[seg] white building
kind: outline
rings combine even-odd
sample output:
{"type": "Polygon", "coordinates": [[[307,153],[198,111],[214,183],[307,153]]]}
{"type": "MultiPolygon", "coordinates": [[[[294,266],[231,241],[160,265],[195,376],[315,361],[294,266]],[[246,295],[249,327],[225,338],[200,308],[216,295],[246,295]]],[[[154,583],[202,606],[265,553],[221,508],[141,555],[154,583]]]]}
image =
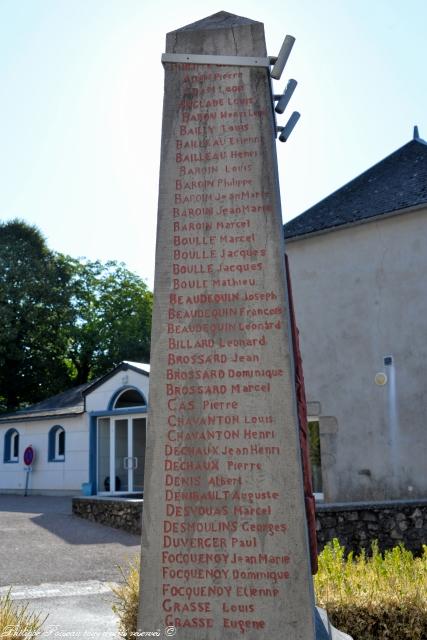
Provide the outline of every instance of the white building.
{"type": "Polygon", "coordinates": [[[27,472],[23,460],[24,451],[31,445],[35,454],[29,475],[29,494],[70,495],[78,493],[83,489],[87,494],[110,495],[121,493],[141,493],[143,488],[149,373],[149,365],[130,362],[123,362],[113,370],[97,380],[67,391],[12,414],[0,416],[0,493],[22,493],[25,489],[27,472]]]}
{"type": "Polygon", "coordinates": [[[317,491],[322,491],[326,502],[425,498],[427,490],[427,441],[425,423],[427,400],[427,144],[419,138],[417,129],[412,140],[347,184],[284,226],[286,250],[289,258],[297,324],[299,328],[309,413],[313,424],[317,421],[320,438],[320,466],[317,470],[317,491]]]}

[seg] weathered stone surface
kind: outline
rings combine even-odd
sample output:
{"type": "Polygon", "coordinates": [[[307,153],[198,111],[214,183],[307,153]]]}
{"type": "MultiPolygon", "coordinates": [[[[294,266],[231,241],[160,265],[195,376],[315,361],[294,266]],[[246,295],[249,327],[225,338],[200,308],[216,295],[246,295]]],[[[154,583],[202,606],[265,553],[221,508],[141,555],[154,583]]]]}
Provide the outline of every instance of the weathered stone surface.
{"type": "Polygon", "coordinates": [[[72,505],[73,514],[80,517],[132,533],[137,534],[141,534],[141,521],[143,500],[129,499],[101,499],[90,497],[83,497],[81,498],[73,498],[72,505]]]}
{"type": "MultiPolygon", "coordinates": [[[[363,548],[370,548],[372,540],[378,540],[381,550],[392,548],[398,541],[402,541],[405,547],[418,554],[422,552],[422,545],[426,543],[427,537],[427,500],[416,509],[411,505],[406,505],[399,501],[393,509],[372,505],[377,514],[377,527],[369,531],[366,527],[366,522],[358,521],[358,514],[362,515],[371,508],[369,504],[360,505],[358,512],[349,511],[345,509],[337,511],[340,507],[325,504],[318,507],[316,525],[319,549],[323,548],[327,542],[336,537],[350,551],[358,552],[363,548]],[[403,531],[396,531],[395,537],[391,538],[391,531],[397,528],[397,520],[393,515],[400,512],[406,515],[407,530],[403,531]],[[325,519],[330,511],[338,515],[338,523],[333,527],[326,526],[325,519]]],[[[118,515],[114,500],[99,500],[95,498],[73,498],[73,513],[84,518],[137,534],[141,534],[141,517],[143,501],[125,500],[120,503],[124,518],[118,515]]]]}
{"type": "Polygon", "coordinates": [[[417,554],[421,553],[423,544],[427,541],[427,500],[422,501],[389,501],[382,503],[317,504],[316,525],[319,551],[334,537],[338,538],[348,551],[360,552],[362,548],[369,548],[374,540],[378,541],[381,550],[389,549],[401,542],[410,550],[417,554]],[[337,523],[334,520],[334,515],[338,515],[337,523]]]}
{"type": "MultiPolygon", "coordinates": [[[[165,63],[165,83],[150,384],[150,407],[143,516],[140,632],[173,626],[182,639],[224,640],[238,637],[303,640],[314,640],[314,608],[305,518],[290,339],[270,85],[266,68],[165,63]]],[[[222,13],[167,35],[168,53],[255,56],[266,55],[263,24],[222,13]]]]}

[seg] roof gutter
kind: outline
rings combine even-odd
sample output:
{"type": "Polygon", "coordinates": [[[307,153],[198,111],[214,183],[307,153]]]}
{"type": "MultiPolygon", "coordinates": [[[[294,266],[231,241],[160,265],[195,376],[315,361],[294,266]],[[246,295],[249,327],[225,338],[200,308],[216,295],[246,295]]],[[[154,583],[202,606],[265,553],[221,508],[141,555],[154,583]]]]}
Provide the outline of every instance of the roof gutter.
{"type": "Polygon", "coordinates": [[[37,415],[28,415],[22,414],[18,416],[13,416],[2,418],[0,416],[0,424],[7,424],[21,422],[39,421],[42,420],[58,418],[71,418],[80,416],[84,413],[83,409],[82,411],[71,413],[60,413],[37,415]]]}
{"type": "Polygon", "coordinates": [[[326,234],[332,232],[337,231],[342,229],[346,229],[363,224],[377,221],[381,219],[388,219],[396,216],[421,210],[427,208],[427,201],[421,204],[394,211],[382,213],[371,217],[360,219],[350,222],[307,233],[284,238],[285,245],[291,243],[308,238],[326,234]]]}

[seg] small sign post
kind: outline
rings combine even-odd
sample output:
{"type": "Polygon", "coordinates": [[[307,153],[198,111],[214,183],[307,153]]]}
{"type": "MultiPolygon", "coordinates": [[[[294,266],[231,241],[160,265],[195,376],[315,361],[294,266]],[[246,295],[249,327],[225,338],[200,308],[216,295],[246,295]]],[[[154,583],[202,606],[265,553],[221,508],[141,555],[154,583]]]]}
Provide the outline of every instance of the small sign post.
{"type": "Polygon", "coordinates": [[[26,476],[25,488],[24,497],[28,496],[29,475],[32,470],[32,464],[34,460],[35,453],[31,444],[25,449],[23,458],[24,460],[26,476]]]}

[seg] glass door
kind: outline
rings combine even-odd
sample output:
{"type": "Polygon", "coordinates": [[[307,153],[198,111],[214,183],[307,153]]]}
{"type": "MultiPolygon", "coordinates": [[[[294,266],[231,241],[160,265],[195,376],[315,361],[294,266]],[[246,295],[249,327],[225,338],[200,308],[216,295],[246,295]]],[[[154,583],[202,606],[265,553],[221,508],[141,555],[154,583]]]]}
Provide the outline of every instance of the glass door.
{"type": "Polygon", "coordinates": [[[97,447],[97,493],[110,493],[110,418],[98,418],[97,423],[97,434],[98,438],[97,447]]]}
{"type": "Polygon", "coordinates": [[[132,423],[133,449],[133,488],[135,492],[143,493],[144,485],[145,452],[146,448],[146,418],[133,418],[132,423]]]}
{"type": "Polygon", "coordinates": [[[98,441],[97,476],[98,494],[116,494],[138,492],[143,492],[145,457],[146,433],[146,418],[127,417],[123,418],[106,417],[98,419],[98,441]]]}
{"type": "Polygon", "coordinates": [[[129,436],[129,419],[118,419],[114,421],[113,437],[114,441],[113,453],[114,459],[114,471],[115,483],[112,488],[112,492],[127,492],[132,491],[132,486],[131,469],[129,463],[132,456],[132,452],[131,448],[132,442],[129,436]]]}

